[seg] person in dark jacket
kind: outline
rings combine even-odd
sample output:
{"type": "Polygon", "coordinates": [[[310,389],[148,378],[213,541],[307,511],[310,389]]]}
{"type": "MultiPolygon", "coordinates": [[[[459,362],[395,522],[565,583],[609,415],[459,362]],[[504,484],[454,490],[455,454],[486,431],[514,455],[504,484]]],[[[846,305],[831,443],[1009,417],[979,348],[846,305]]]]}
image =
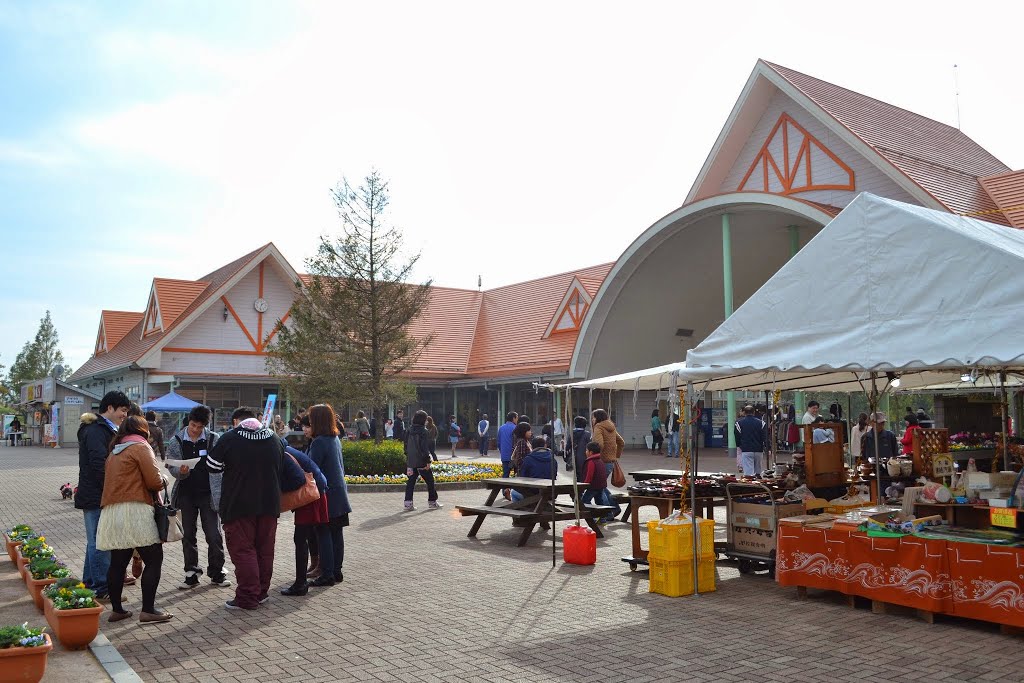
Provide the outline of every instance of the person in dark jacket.
{"type": "Polygon", "coordinates": [[[100,401],[98,413],[86,413],[81,416],[77,434],[79,443],[79,482],[74,496],[75,508],[83,510],[86,539],[85,561],[82,576],[83,583],[101,599],[108,595],[108,573],[110,565],[110,552],[96,549],[96,534],[101,512],[101,505],[105,475],[105,466],[111,441],[121,423],[127,415],[131,402],[125,394],[119,391],[106,392],[100,401]]]}
{"type": "Polygon", "coordinates": [[[407,433],[404,418],[404,410],[398,410],[394,419],[393,426],[393,438],[404,443],[407,433]]]}
{"type": "Polygon", "coordinates": [[[582,416],[577,416],[574,420],[574,427],[567,442],[566,449],[566,454],[567,470],[573,469],[568,458],[572,456],[578,477],[583,475],[583,471],[584,465],[588,457],[587,446],[591,439],[591,435],[587,428],[588,424],[586,418],[582,416]]]}
{"type": "Polygon", "coordinates": [[[352,510],[349,503],[345,481],[341,442],[338,437],[339,431],[335,412],[329,404],[320,404],[309,408],[309,414],[312,440],[308,452],[310,459],[319,467],[327,481],[328,521],[319,525],[317,532],[319,546],[320,576],[309,584],[315,587],[332,586],[343,581],[344,540],[343,529],[349,525],[349,514],[352,510]]]}
{"type": "Polygon", "coordinates": [[[166,460],[165,444],[163,431],[156,422],[157,418],[155,411],[150,410],[145,413],[145,418],[148,425],[150,435],[149,442],[154,451],[162,460],[166,460]]]}
{"type": "Polygon", "coordinates": [[[192,468],[186,465],[168,465],[168,469],[175,480],[171,498],[173,505],[180,510],[183,532],[182,547],[184,559],[184,580],[177,587],[182,590],[192,589],[199,585],[199,577],[204,573],[199,565],[199,552],[197,540],[198,524],[201,523],[207,547],[207,574],[213,584],[222,587],[230,587],[231,583],[224,573],[225,553],[218,512],[214,507],[210,473],[207,466],[208,455],[216,445],[217,435],[208,429],[212,413],[209,407],[196,405],[189,413],[187,426],[172,437],[167,452],[172,461],[199,459],[192,468]]]}
{"type": "Polygon", "coordinates": [[[282,439],[286,454],[295,460],[305,473],[312,474],[320,495],[320,499],[294,510],[294,540],[296,552],[296,577],[294,583],[279,592],[286,596],[299,596],[306,595],[308,591],[308,575],[310,556],[314,557],[314,564],[319,565],[319,544],[316,539],[317,532],[323,528],[327,544],[331,541],[326,525],[329,520],[327,501],[328,484],[326,478],[316,464],[304,453],[287,445],[286,441],[282,439]]]}
{"type": "Polygon", "coordinates": [[[899,443],[894,433],[886,428],[886,414],[882,412],[876,412],[871,414],[869,421],[874,427],[873,431],[870,430],[861,437],[861,453],[865,462],[874,461],[876,452],[875,446],[876,438],[873,432],[877,432],[878,450],[883,466],[891,458],[896,458],[900,451],[899,443]]]}
{"type": "MultiPolygon", "coordinates": [[[[552,479],[557,475],[557,464],[544,436],[532,437],[532,450],[525,455],[516,473],[516,477],[529,478],[552,479]]],[[[525,497],[518,491],[512,489],[511,496],[512,501],[517,503],[525,497]]]]}
{"type": "Polygon", "coordinates": [[[416,482],[419,477],[423,477],[428,489],[428,508],[433,510],[441,508],[442,504],[437,501],[438,497],[431,468],[429,437],[425,427],[427,416],[425,411],[417,410],[412,419],[412,424],[405,442],[405,453],[407,460],[407,480],[404,504],[404,511],[416,510],[413,504],[413,496],[416,482]]]}
{"type": "Polygon", "coordinates": [[[763,469],[764,465],[763,455],[765,443],[765,426],[764,421],[754,415],[754,409],[752,405],[745,405],[742,410],[744,416],[735,422],[734,432],[737,448],[740,454],[740,462],[745,476],[755,476],[763,469]]]}
{"type": "Polygon", "coordinates": [[[235,568],[236,586],[235,598],[224,603],[227,608],[254,610],[267,599],[272,576],[276,533],[281,502],[282,480],[285,469],[285,454],[283,445],[272,429],[263,427],[252,408],[237,408],[232,415],[233,428],[221,436],[207,457],[207,465],[211,478],[211,489],[222,520],[226,545],[235,568]]]}

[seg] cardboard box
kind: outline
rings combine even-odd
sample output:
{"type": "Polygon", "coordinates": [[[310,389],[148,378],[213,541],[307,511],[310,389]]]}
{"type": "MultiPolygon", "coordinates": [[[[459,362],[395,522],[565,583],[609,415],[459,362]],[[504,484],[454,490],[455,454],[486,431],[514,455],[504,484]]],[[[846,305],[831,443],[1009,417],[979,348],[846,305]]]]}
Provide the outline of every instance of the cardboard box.
{"type": "Polygon", "coordinates": [[[733,547],[737,551],[768,557],[776,549],[776,534],[774,530],[757,529],[746,527],[737,527],[733,526],[733,547]]]}
{"type": "MultiPolygon", "coordinates": [[[[733,527],[738,527],[774,531],[772,520],[773,511],[771,505],[752,503],[733,503],[731,508],[732,514],[730,521],[733,527]]],[[[779,519],[805,514],[805,508],[803,503],[782,503],[776,505],[775,512],[779,519]]]]}

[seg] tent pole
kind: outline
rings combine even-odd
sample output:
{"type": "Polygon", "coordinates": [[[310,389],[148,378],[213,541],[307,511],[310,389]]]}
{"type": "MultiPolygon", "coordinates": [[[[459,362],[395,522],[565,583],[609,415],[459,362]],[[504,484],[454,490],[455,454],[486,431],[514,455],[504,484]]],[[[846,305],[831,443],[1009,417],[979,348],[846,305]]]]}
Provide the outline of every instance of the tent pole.
{"type": "Polygon", "coordinates": [[[551,474],[551,481],[552,489],[550,502],[552,518],[551,522],[552,528],[552,568],[556,568],[556,500],[557,496],[555,492],[557,465],[554,454],[555,447],[554,440],[554,421],[557,417],[557,410],[558,406],[557,395],[557,390],[549,389],[552,397],[552,403],[551,422],[552,432],[550,448],[552,461],[551,474]]]}
{"type": "Polygon", "coordinates": [[[1001,423],[1000,428],[1002,435],[1002,466],[1004,470],[1010,470],[1008,443],[1009,435],[1009,431],[1007,423],[1007,397],[1005,385],[1006,372],[999,372],[1000,392],[1001,423]]]}
{"type": "Polygon", "coordinates": [[[871,392],[869,398],[869,403],[871,410],[871,418],[874,447],[876,478],[876,505],[880,505],[882,501],[881,476],[881,461],[879,449],[879,442],[877,426],[876,415],[878,408],[878,394],[876,382],[877,373],[871,372],[871,392]]]}
{"type": "Polygon", "coordinates": [[[691,457],[687,458],[690,464],[689,472],[683,472],[689,479],[689,484],[691,500],[690,514],[691,518],[693,538],[692,544],[693,550],[693,578],[694,596],[699,595],[698,588],[699,580],[698,576],[699,564],[699,534],[696,510],[696,489],[695,482],[698,470],[695,454],[690,454],[693,426],[690,417],[694,403],[693,386],[692,382],[687,382],[686,396],[683,414],[685,420],[684,424],[686,429],[686,450],[691,457]]]}

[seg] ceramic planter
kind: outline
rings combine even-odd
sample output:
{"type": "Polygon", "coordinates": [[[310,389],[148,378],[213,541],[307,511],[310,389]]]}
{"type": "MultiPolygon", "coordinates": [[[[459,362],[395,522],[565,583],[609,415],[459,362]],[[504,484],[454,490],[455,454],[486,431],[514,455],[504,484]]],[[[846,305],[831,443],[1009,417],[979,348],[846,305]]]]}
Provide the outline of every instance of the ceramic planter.
{"type": "Polygon", "coordinates": [[[35,605],[41,612],[44,609],[42,593],[43,589],[57,581],[57,579],[51,578],[47,578],[39,580],[34,579],[30,576],[28,580],[28,589],[35,605]]]}
{"type": "Polygon", "coordinates": [[[51,600],[44,598],[44,614],[53,634],[63,647],[71,650],[84,649],[96,636],[99,630],[99,620],[104,609],[102,605],[91,608],[60,610],[54,608],[51,600]]]}
{"type": "Polygon", "coordinates": [[[0,649],[0,683],[39,683],[43,677],[46,667],[47,657],[53,646],[49,635],[44,633],[45,644],[37,647],[21,647],[0,649]]]}
{"type": "Polygon", "coordinates": [[[18,552],[18,548],[22,545],[22,541],[11,541],[8,537],[6,540],[6,549],[12,563],[16,563],[19,555],[18,552]]]}
{"type": "Polygon", "coordinates": [[[17,559],[17,563],[19,571],[26,582],[26,586],[28,580],[26,577],[31,576],[28,572],[27,567],[31,560],[29,558],[25,558],[19,555],[17,559]]]}

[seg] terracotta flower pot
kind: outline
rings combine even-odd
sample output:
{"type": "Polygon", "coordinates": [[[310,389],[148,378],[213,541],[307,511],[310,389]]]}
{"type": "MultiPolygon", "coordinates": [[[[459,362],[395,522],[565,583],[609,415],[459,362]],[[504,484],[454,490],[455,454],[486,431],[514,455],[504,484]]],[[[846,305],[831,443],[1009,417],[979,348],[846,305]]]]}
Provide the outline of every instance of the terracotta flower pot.
{"type": "Polygon", "coordinates": [[[84,649],[96,636],[99,630],[99,620],[104,609],[102,605],[92,608],[58,610],[53,607],[52,601],[44,598],[44,615],[54,635],[63,647],[70,650],[84,649]]]}
{"type": "Polygon", "coordinates": [[[57,579],[49,578],[38,580],[34,579],[30,576],[28,580],[28,589],[35,605],[41,612],[44,609],[42,593],[43,589],[57,581],[57,579]]]}
{"type": "Polygon", "coordinates": [[[6,549],[12,563],[16,563],[18,556],[18,548],[22,545],[22,541],[11,541],[8,537],[6,540],[6,549]]]}
{"type": "Polygon", "coordinates": [[[28,579],[25,577],[29,576],[27,568],[31,560],[29,558],[25,558],[19,555],[17,561],[19,572],[21,573],[23,580],[27,583],[28,579]]]}
{"type": "Polygon", "coordinates": [[[45,644],[35,647],[20,647],[0,649],[0,683],[38,683],[42,679],[46,669],[47,657],[53,646],[49,635],[44,632],[45,644]]]}

